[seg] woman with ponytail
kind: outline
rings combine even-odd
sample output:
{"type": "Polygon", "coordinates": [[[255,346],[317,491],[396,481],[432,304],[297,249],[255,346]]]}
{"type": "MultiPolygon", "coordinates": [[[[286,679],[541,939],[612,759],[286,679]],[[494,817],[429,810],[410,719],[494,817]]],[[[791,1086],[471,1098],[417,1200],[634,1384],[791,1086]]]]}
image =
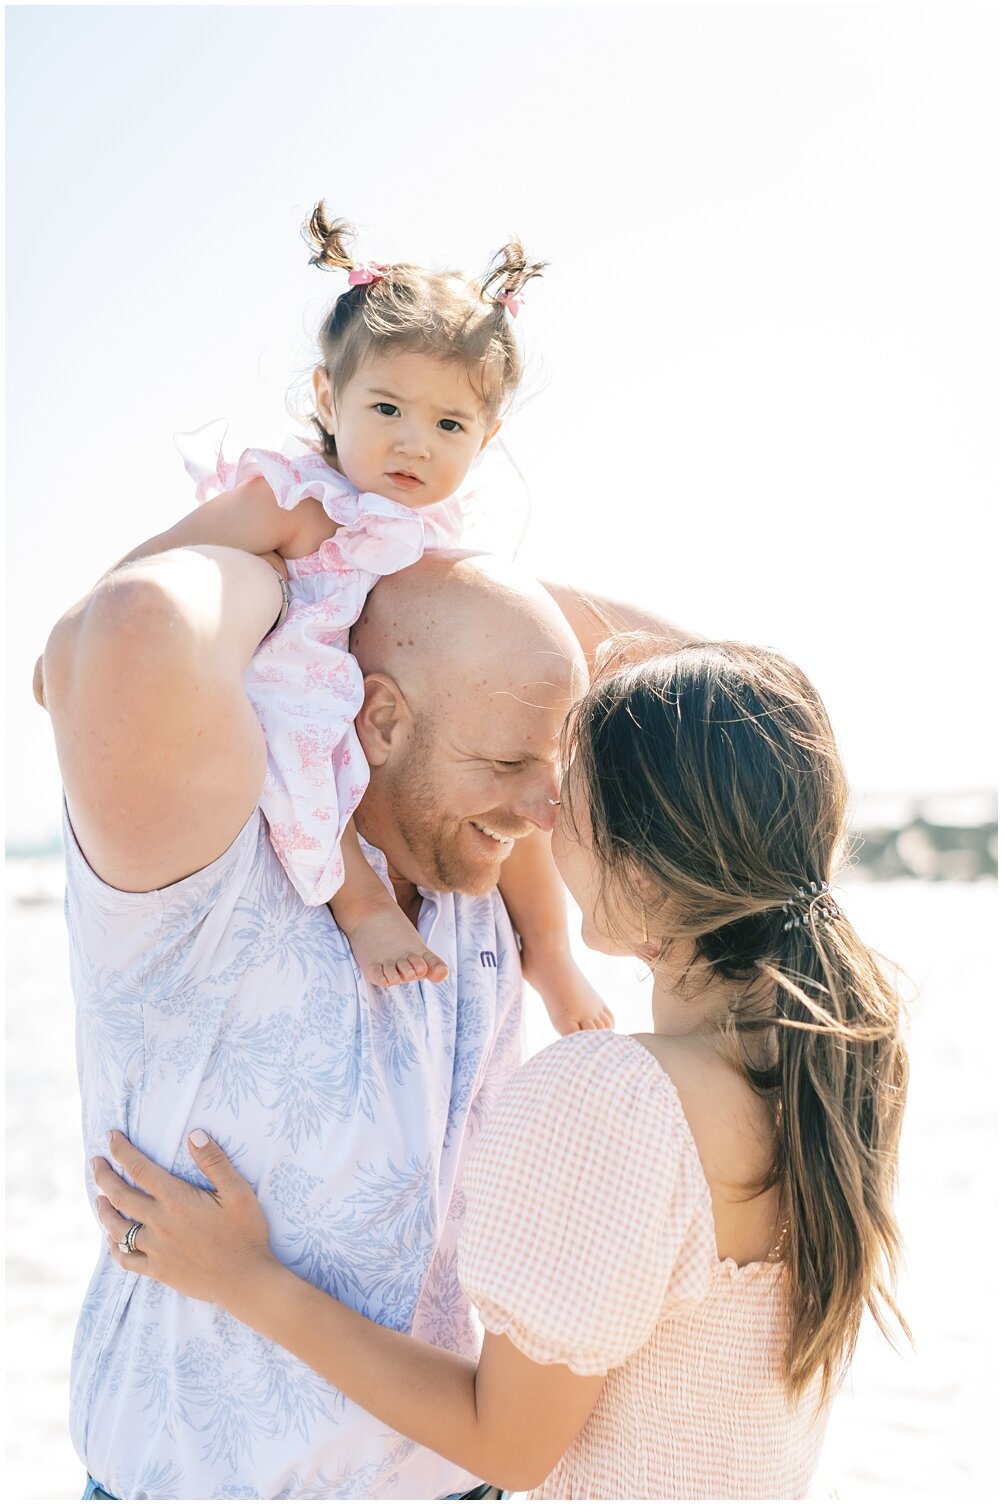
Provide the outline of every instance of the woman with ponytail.
{"type": "Polygon", "coordinates": [[[799,670],[777,654],[733,643],[703,644],[672,653],[633,639],[610,651],[566,728],[567,769],[554,855],[583,916],[583,939],[596,951],[642,957],[653,970],[651,1034],[573,1034],[538,1054],[511,1081],[468,1168],[459,1276],[487,1331],[477,1365],[376,1325],[279,1265],[253,1191],[204,1131],[192,1137],[192,1152],[215,1196],[165,1174],[116,1133],[109,1141],[134,1188],[98,1161],[99,1213],[118,1263],[220,1307],[292,1352],[389,1426],[502,1486],[541,1498],[776,1499],[808,1496],[831,1401],[852,1357],[863,1312],[905,1329],[892,1295],[900,1239],[892,1204],[907,1074],[896,993],[830,890],[846,854],[846,785],[831,727],[817,694],[799,670]],[[119,1253],[118,1240],[138,1222],[134,1253],[119,1253]]]}
{"type": "MultiPolygon", "coordinates": [[[[415,562],[426,549],[462,546],[466,505],[461,496],[469,468],[497,433],[522,376],[521,359],[513,328],[526,285],[545,270],[514,240],[504,246],[481,281],[403,263],[388,265],[356,259],[351,249],[355,229],[317,204],[304,227],[313,265],[348,275],[348,285],[325,314],[319,333],[320,359],[313,374],[315,442],[293,444],[282,452],[247,449],[237,462],[187,460],[200,506],[171,529],[142,545],[128,559],[191,545],[229,546],[270,558],[282,589],[279,616],[245,676],[245,688],[266,737],[267,773],[260,801],[273,845],[294,888],[306,905],[329,904],[367,983],[380,989],[422,980],[442,982],[448,970],[395,902],[361,850],[352,818],[369,781],[369,769],[353,724],[363,701],[362,676],[349,650],[349,634],[375,581],[415,562]]],[[[558,1033],[611,1026],[612,1017],[571,958],[567,935],[560,930],[565,900],[543,831],[515,842],[513,832],[466,824],[473,861],[507,857],[500,890],[521,939],[523,972],[543,999],[558,1033]]]]}

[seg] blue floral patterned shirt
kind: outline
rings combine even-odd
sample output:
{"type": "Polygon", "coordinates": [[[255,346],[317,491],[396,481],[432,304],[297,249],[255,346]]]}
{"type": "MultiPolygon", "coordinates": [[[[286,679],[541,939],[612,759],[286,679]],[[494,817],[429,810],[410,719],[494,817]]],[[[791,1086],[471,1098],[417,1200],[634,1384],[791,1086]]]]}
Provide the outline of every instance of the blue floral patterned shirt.
{"type": "MultiPolygon", "coordinates": [[[[151,1158],[196,1182],[201,1180],[185,1144],[191,1128],[203,1127],[220,1142],[259,1192],[277,1254],[300,1275],[381,1323],[473,1357],[480,1337],[455,1273],[464,1162],[490,1104],[521,1058],[521,981],[516,942],[500,897],[424,892],[418,929],[451,969],[446,983],[368,989],[327,907],[304,907],[282,870],[257,811],[228,850],[206,869],[164,890],[127,894],[103,884],[86,863],[66,822],[68,920],[86,1156],[105,1153],[107,1129],[118,1126],[151,1158]]],[[[74,1442],[91,1475],[115,1496],[130,1499],[229,1499],[434,1498],[471,1488],[474,1476],[387,1429],[294,1358],[220,1310],[118,1269],[105,1252],[101,1251],[78,1324],[73,1354],[71,1420],[74,1442]]],[[[370,851],[370,860],[385,877],[382,855],[370,851]]]]}

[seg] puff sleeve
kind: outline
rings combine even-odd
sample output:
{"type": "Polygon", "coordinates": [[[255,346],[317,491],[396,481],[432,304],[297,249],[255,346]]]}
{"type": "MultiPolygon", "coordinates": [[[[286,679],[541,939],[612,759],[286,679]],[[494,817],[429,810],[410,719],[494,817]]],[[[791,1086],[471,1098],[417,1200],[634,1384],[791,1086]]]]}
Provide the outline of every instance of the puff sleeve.
{"type": "Polygon", "coordinates": [[[466,1216],[459,1251],[459,1280],[487,1330],[504,1335],[536,1363],[562,1363],[580,1375],[601,1375],[627,1361],[676,1305],[699,1300],[706,1293],[716,1252],[709,1190],[673,1083],[648,1051],[632,1038],[602,1031],[566,1036],[530,1060],[509,1083],[471,1160],[466,1177],[466,1216]]]}

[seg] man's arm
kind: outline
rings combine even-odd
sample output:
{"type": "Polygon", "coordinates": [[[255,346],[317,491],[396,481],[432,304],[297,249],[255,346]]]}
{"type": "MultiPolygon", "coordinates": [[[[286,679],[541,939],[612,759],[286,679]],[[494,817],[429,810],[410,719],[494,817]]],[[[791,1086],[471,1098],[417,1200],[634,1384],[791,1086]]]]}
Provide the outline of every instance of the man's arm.
{"type": "Polygon", "coordinates": [[[543,585],[559,606],[579,641],[587,660],[590,675],[594,667],[596,651],[604,640],[617,633],[644,631],[666,642],[672,649],[701,640],[701,634],[685,632],[659,615],[639,607],[580,590],[569,585],[542,581],[543,585]]]}
{"type": "Polygon", "coordinates": [[[113,887],[138,893],[165,886],[206,866],[228,848],[256,806],[263,782],[266,754],[261,730],[243,689],[242,676],[255,648],[279,614],[283,598],[275,572],[266,562],[236,549],[207,546],[180,549],[116,567],[55,625],[43,658],[44,704],[51,717],[70,818],[80,846],[96,874],[113,887]]]}

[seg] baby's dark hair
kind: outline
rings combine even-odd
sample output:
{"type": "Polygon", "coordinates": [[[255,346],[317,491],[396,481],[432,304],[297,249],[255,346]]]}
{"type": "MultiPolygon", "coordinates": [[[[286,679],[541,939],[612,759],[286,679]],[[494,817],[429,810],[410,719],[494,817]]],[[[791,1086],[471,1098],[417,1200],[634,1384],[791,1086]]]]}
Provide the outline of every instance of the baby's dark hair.
{"type": "MultiPolygon", "coordinates": [[[[522,375],[522,362],[507,308],[498,296],[519,293],[525,284],[542,273],[548,263],[528,261],[521,243],[514,238],[497,253],[483,279],[474,282],[457,272],[434,272],[404,262],[379,267],[377,279],[348,288],[325,313],[318,336],[323,363],[335,400],[367,357],[394,352],[417,352],[464,365],[488,422],[492,422],[512,399],[522,375]]],[[[311,264],[330,269],[350,270],[359,265],[348,249],[357,232],[348,221],[329,218],[324,202],[318,203],[304,225],[304,237],[314,249],[311,264]]],[[[335,441],[315,414],[311,415],[326,455],[336,457],[335,441]]]]}

